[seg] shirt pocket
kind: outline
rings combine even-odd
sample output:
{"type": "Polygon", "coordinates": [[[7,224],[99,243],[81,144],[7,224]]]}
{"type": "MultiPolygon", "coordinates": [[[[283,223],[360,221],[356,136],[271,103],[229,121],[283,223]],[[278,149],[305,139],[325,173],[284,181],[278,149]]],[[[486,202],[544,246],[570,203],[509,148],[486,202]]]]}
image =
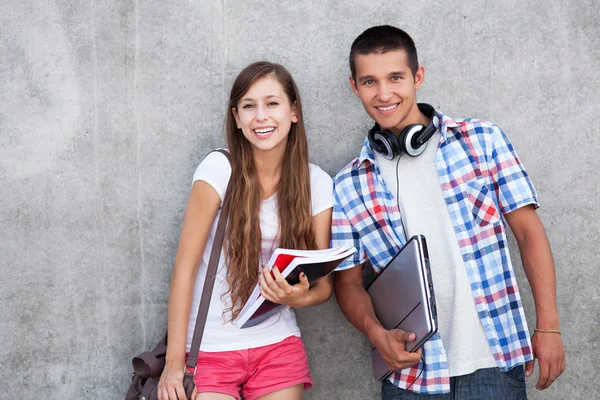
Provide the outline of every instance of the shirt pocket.
{"type": "Polygon", "coordinates": [[[466,193],[471,210],[475,221],[479,226],[484,227],[488,225],[497,223],[500,219],[500,215],[488,187],[483,180],[472,180],[467,182],[466,189],[466,193]]]}

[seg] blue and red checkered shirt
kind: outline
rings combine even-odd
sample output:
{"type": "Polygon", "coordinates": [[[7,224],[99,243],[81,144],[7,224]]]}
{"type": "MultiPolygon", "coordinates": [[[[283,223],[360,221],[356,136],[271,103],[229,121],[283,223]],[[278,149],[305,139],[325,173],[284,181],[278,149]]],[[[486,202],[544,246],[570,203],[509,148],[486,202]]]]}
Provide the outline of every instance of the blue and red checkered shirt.
{"type": "MultiPolygon", "coordinates": [[[[493,355],[500,370],[505,371],[532,359],[529,333],[510,258],[505,228],[501,216],[529,204],[538,205],[537,194],[526,172],[506,136],[496,125],[482,120],[470,119],[452,119],[438,111],[434,121],[441,134],[435,160],[442,192],[455,232],[470,283],[473,300],[493,355]]],[[[369,261],[377,274],[388,263],[406,241],[403,232],[401,216],[394,195],[387,190],[369,143],[366,139],[360,155],[340,171],[334,179],[334,200],[331,245],[336,246],[343,244],[353,245],[358,251],[337,268],[339,270],[352,268],[369,261]]],[[[448,365],[442,338],[437,333],[423,346],[424,362],[390,375],[390,381],[399,387],[423,394],[447,393],[451,390],[448,365]]]]}

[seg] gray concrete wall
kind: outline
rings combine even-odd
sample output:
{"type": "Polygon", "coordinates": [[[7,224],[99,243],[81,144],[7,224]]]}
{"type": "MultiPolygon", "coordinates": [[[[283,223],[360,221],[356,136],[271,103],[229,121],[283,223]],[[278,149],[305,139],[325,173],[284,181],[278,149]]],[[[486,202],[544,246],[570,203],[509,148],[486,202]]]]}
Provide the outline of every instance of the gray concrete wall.
{"type": "MultiPolygon", "coordinates": [[[[131,1],[0,0],[0,397],[28,399],[121,399],[129,382],[131,356],[153,344],[165,330],[168,284],[192,173],[206,152],[224,143],[221,131],[227,93],[237,72],[249,63],[263,58],[283,63],[294,75],[302,93],[313,161],[332,175],[357,153],[370,121],[347,84],[347,56],[352,39],[370,25],[388,23],[402,27],[414,36],[428,79],[419,96],[452,116],[469,116],[493,120],[508,133],[539,190],[542,206],[539,211],[553,247],[557,268],[559,304],[567,356],[567,371],[547,392],[534,390],[535,378],[528,379],[530,399],[594,399],[600,389],[600,307],[598,238],[600,227],[596,204],[599,197],[600,143],[597,116],[600,86],[600,4],[597,0],[565,1],[360,1],[131,1]]],[[[344,320],[334,302],[298,313],[316,386],[305,394],[306,399],[376,399],[379,395],[378,385],[372,381],[366,340],[344,320]]],[[[515,262],[530,326],[535,326],[533,302],[519,261],[515,262]]],[[[513,240],[511,246],[515,260],[519,257],[513,240]]]]}

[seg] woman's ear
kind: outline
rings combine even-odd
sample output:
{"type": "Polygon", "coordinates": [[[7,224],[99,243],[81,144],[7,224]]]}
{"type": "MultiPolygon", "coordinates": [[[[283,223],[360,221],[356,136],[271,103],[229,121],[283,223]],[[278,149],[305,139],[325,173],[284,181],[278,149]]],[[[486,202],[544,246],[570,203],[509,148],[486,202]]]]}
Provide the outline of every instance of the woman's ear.
{"type": "Polygon", "coordinates": [[[232,109],[231,109],[236,122],[237,128],[240,129],[241,129],[241,125],[240,122],[239,117],[235,108],[236,107],[232,107],[232,109]]]}
{"type": "Polygon", "coordinates": [[[297,109],[296,102],[291,106],[292,115],[292,119],[291,119],[293,123],[297,123],[298,121],[297,113],[297,109]]]}

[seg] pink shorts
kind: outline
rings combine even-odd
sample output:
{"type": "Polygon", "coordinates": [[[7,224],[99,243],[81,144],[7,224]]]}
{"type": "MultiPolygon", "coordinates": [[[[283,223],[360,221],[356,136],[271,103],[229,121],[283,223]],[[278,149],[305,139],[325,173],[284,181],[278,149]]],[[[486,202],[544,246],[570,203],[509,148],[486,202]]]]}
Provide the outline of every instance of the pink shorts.
{"type": "Polygon", "coordinates": [[[310,375],[305,348],[300,338],[296,336],[290,336],[281,342],[261,347],[244,350],[217,352],[199,352],[195,380],[198,393],[209,392],[228,394],[240,400],[242,394],[245,400],[253,400],[266,394],[304,383],[304,390],[312,387],[313,381],[310,375]]]}

